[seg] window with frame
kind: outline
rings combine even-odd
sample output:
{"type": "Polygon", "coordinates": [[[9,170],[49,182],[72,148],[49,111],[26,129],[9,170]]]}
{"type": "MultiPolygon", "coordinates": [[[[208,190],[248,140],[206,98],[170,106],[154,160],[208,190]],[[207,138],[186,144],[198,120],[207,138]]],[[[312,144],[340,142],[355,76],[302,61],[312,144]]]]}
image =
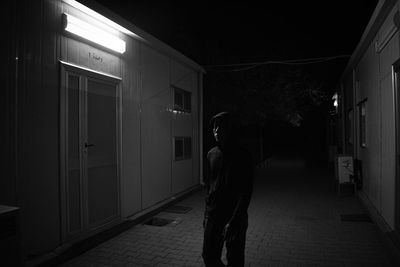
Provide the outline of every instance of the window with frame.
{"type": "Polygon", "coordinates": [[[367,146],[366,135],[367,135],[366,130],[366,105],[367,99],[365,99],[358,104],[359,108],[359,122],[360,140],[360,146],[365,148],[367,146]]]}
{"type": "Polygon", "coordinates": [[[181,160],[188,159],[192,158],[192,138],[190,137],[174,137],[174,156],[175,160],[181,160]]]}
{"type": "Polygon", "coordinates": [[[189,113],[191,112],[191,92],[189,92],[183,89],[173,86],[174,92],[174,110],[179,111],[181,111],[189,113]]]}

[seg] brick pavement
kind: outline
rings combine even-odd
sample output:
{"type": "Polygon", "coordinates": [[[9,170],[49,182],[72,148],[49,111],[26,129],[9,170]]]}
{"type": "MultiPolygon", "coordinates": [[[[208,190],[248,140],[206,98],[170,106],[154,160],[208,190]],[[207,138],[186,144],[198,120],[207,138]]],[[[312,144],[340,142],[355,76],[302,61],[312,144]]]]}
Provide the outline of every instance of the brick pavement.
{"type": "MultiPolygon", "coordinates": [[[[296,160],[272,160],[266,167],[258,169],[254,189],[254,194],[249,209],[249,224],[246,251],[246,266],[392,266],[375,225],[367,222],[342,222],[339,214],[356,213],[366,213],[356,196],[340,197],[336,193],[332,178],[319,168],[306,168],[304,162],[296,160]]],[[[178,214],[162,212],[155,216],[174,219],[174,223],[162,227],[139,224],[106,242],[63,264],[65,267],[76,266],[204,266],[201,259],[203,200],[204,192],[200,191],[176,204],[194,208],[186,214],[178,214]]]]}

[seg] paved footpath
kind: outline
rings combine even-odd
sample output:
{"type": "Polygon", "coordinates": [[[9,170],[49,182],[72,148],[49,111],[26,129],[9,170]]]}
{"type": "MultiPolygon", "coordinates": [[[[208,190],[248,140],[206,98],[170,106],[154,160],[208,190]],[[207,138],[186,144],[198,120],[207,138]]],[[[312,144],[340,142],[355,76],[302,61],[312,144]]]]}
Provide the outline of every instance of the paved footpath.
{"type": "MultiPolygon", "coordinates": [[[[381,241],[377,228],[373,223],[341,221],[341,214],[366,213],[356,196],[341,197],[336,194],[332,176],[316,168],[309,168],[300,160],[271,160],[268,165],[257,170],[253,196],[249,209],[249,224],[246,251],[246,266],[386,266],[392,266],[385,248],[381,241]]],[[[204,192],[200,191],[176,204],[192,208],[189,212],[182,214],[163,212],[156,215],[158,217],[174,219],[174,223],[162,227],[139,224],[62,265],[66,266],[203,266],[201,255],[202,239],[202,220],[204,205],[204,192]]]]}

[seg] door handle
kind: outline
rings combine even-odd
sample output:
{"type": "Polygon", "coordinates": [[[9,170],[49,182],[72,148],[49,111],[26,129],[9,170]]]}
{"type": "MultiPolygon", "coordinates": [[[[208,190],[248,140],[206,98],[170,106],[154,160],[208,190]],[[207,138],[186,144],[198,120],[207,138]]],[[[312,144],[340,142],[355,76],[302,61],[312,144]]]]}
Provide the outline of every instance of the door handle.
{"type": "Polygon", "coordinates": [[[85,148],[92,147],[95,145],[93,144],[89,144],[86,142],[85,141],[84,146],[85,148]]]}

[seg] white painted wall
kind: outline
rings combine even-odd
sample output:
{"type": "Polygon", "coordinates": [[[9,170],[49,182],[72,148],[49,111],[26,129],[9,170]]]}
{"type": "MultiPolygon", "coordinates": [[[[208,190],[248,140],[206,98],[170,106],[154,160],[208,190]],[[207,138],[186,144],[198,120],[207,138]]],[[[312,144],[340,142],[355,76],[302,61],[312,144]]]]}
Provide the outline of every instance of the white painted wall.
{"type": "Polygon", "coordinates": [[[122,58],[122,163],[121,186],[121,198],[122,217],[129,217],[142,209],[141,201],[142,203],[141,160],[141,137],[140,102],[142,86],[142,77],[140,63],[140,42],[131,38],[126,38],[127,44],[127,50],[122,58]]]}
{"type": "Polygon", "coordinates": [[[394,103],[394,90],[392,80],[393,77],[392,68],[393,63],[399,58],[399,38],[398,33],[391,37],[389,35],[395,28],[393,21],[394,12],[398,10],[396,6],[388,17],[378,33],[378,40],[381,42],[390,37],[390,40],[379,54],[380,62],[380,82],[381,104],[381,151],[382,155],[381,166],[381,202],[380,211],[386,222],[394,229],[395,205],[395,127],[394,112],[395,108],[394,103]]]}
{"type": "Polygon", "coordinates": [[[58,104],[59,98],[59,71],[56,34],[58,30],[59,20],[57,16],[60,8],[57,2],[48,0],[25,1],[25,16],[23,16],[25,28],[21,34],[24,38],[24,46],[20,46],[19,53],[19,70],[17,126],[17,176],[17,204],[21,209],[20,218],[23,253],[35,254],[54,248],[59,244],[60,223],[59,180],[59,108],[58,104]],[[43,14],[41,17],[36,14],[43,14]]]}
{"type": "Polygon", "coordinates": [[[380,206],[380,169],[381,152],[380,145],[380,117],[379,82],[378,78],[379,70],[379,59],[375,52],[374,44],[371,44],[366,51],[356,69],[356,79],[359,81],[360,89],[357,96],[356,103],[365,99],[368,98],[367,105],[366,125],[367,129],[367,147],[362,149],[358,143],[358,154],[363,164],[363,190],[376,207],[380,206]]]}
{"type": "Polygon", "coordinates": [[[169,197],[171,192],[171,156],[172,151],[171,142],[171,125],[170,121],[171,113],[169,109],[171,106],[171,93],[169,75],[169,66],[170,62],[168,57],[144,45],[142,45],[140,53],[140,59],[142,70],[141,115],[141,134],[142,146],[141,150],[142,158],[142,208],[146,208],[169,197]]]}
{"type": "MultiPolygon", "coordinates": [[[[178,62],[165,52],[165,44],[162,53],[147,43],[119,34],[127,43],[127,51],[122,55],[111,53],[97,46],[89,44],[85,41],[65,34],[60,27],[62,13],[67,12],[83,19],[86,15],[60,0],[23,1],[27,16],[22,16],[28,22],[20,35],[25,37],[20,51],[18,101],[17,149],[18,159],[17,203],[21,208],[21,225],[24,254],[38,254],[50,251],[61,244],[61,228],[60,219],[62,215],[60,165],[60,60],[122,78],[122,148],[121,197],[122,217],[130,216],[191,187],[199,182],[199,141],[198,102],[199,70],[178,62]],[[171,83],[192,92],[192,112],[189,116],[173,118],[171,111],[172,104],[171,83]],[[172,134],[193,136],[193,159],[174,164],[172,160],[172,134]]],[[[177,56],[178,52],[170,50],[172,55],[177,56]]]]}
{"type": "MultiPolygon", "coordinates": [[[[392,79],[392,65],[399,57],[399,37],[398,33],[393,34],[394,27],[393,20],[393,16],[398,8],[396,5],[379,30],[373,41],[362,56],[355,70],[356,81],[359,81],[359,87],[356,96],[356,103],[367,98],[367,148],[360,148],[359,143],[357,145],[358,156],[363,161],[363,191],[377,211],[378,211],[390,227],[394,228],[395,204],[395,140],[394,99],[392,79]]],[[[356,123],[360,123],[357,118],[356,123]]]]}
{"type": "MultiPolygon", "coordinates": [[[[173,114],[172,119],[172,136],[185,136],[192,137],[192,156],[195,152],[193,149],[195,142],[194,130],[198,121],[197,117],[198,105],[196,104],[197,100],[197,94],[196,73],[191,69],[175,61],[171,61],[171,84],[192,93],[191,94],[191,113],[183,113],[173,114]]],[[[193,164],[195,159],[192,157],[191,159],[177,160],[177,161],[172,158],[172,193],[175,194],[189,188],[193,185],[193,164]]]]}

